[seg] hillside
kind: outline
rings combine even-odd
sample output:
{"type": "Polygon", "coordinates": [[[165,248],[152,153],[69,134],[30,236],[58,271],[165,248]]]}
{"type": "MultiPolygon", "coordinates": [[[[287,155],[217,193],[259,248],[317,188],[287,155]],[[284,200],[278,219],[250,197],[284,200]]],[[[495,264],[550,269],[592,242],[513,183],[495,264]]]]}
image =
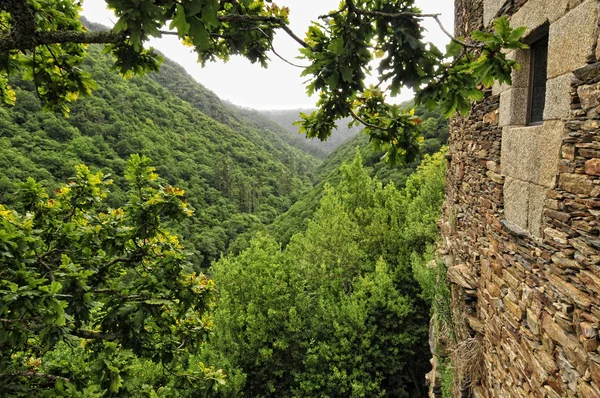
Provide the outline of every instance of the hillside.
{"type": "MultiPolygon", "coordinates": [[[[339,183],[341,177],[340,166],[354,157],[357,151],[360,153],[365,168],[370,177],[374,177],[386,185],[393,182],[396,187],[400,189],[404,187],[407,180],[414,172],[426,154],[432,155],[438,152],[447,141],[448,137],[448,122],[438,110],[429,111],[424,107],[417,107],[414,112],[422,118],[423,135],[422,154],[409,164],[399,164],[390,168],[383,159],[384,152],[374,151],[367,136],[360,134],[342,144],[317,167],[313,179],[315,183],[314,188],[308,192],[286,212],[278,217],[268,229],[285,245],[294,234],[305,230],[324,193],[324,188],[327,184],[335,186],[339,183]]],[[[408,108],[414,107],[410,101],[403,105],[408,108]]]]}
{"type": "Polygon", "coordinates": [[[229,248],[236,239],[253,229],[270,223],[296,200],[304,189],[310,186],[309,176],[319,161],[313,156],[290,145],[276,132],[247,121],[244,116],[223,105],[218,97],[197,83],[175,63],[167,61],[160,72],[147,78],[124,79],[110,69],[112,60],[96,46],[91,46],[84,68],[96,77],[98,88],[91,97],[78,100],[71,107],[70,117],[43,111],[31,85],[18,81],[11,82],[17,89],[17,104],[11,108],[0,108],[0,168],[4,171],[0,177],[0,203],[13,204],[19,182],[31,176],[51,189],[72,176],[75,164],[85,163],[95,170],[110,174],[113,179],[114,206],[124,202],[124,185],[123,173],[126,161],[131,154],[138,153],[151,158],[160,176],[170,184],[183,188],[189,203],[196,211],[192,220],[176,227],[184,236],[197,264],[205,267],[229,248]]]}
{"type": "MultiPolygon", "coordinates": [[[[351,121],[350,117],[337,122],[337,127],[333,130],[332,134],[327,141],[323,142],[316,138],[308,139],[304,136],[301,136],[309,147],[322,151],[325,155],[329,155],[339,146],[357,136],[361,129],[357,126],[347,127],[351,121]]],[[[288,110],[266,110],[256,111],[260,114],[268,118],[297,137],[299,134],[299,129],[293,123],[299,120],[299,116],[300,112],[311,112],[313,109],[292,109],[288,110]]]]}

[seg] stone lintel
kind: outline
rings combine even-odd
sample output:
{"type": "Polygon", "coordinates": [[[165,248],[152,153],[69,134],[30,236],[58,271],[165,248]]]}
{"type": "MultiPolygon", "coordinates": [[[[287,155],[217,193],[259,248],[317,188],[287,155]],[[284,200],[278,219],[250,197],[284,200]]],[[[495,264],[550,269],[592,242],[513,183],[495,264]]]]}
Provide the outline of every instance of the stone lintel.
{"type": "Polygon", "coordinates": [[[527,26],[526,36],[534,30],[547,22],[553,23],[566,14],[569,8],[569,0],[528,0],[511,18],[510,23],[513,28],[521,26],[527,26]]]}

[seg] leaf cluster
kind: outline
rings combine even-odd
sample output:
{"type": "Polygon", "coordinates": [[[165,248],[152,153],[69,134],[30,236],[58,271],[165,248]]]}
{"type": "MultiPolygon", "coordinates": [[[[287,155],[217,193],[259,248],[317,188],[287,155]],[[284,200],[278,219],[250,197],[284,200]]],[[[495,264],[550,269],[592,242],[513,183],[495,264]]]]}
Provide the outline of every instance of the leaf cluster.
{"type": "Polygon", "coordinates": [[[422,255],[437,237],[436,223],[443,199],[444,158],[442,153],[426,160],[415,177],[410,179],[406,190],[399,191],[391,184],[385,187],[368,176],[359,154],[351,164],[342,165],[342,178],[337,188],[327,187],[319,207],[305,232],[295,235],[284,250],[270,237],[259,235],[241,255],[227,257],[214,264],[215,281],[219,288],[214,329],[206,348],[228,372],[246,380],[224,396],[318,396],[341,397],[387,396],[410,397],[422,396],[421,382],[428,367],[427,331],[429,310],[412,275],[411,257],[422,255]],[[428,215],[414,229],[409,211],[418,206],[428,215]]]}
{"type": "MultiPolygon", "coordinates": [[[[133,155],[127,166],[126,176],[131,186],[128,202],[122,208],[111,208],[105,204],[112,181],[101,173],[92,173],[85,165],[76,166],[76,175],[49,197],[41,185],[30,179],[22,185],[20,193],[22,213],[0,205],[0,373],[3,395],[13,394],[27,396],[34,392],[54,388],[58,391],[107,393],[111,395],[132,394],[136,387],[132,369],[139,358],[179,370],[186,368],[185,362],[198,350],[210,324],[207,311],[212,305],[214,285],[205,275],[195,273],[177,236],[164,226],[166,221],[190,216],[191,212],[183,199],[183,190],[159,183],[147,157],[133,155]],[[54,373],[45,373],[44,356],[59,349],[62,343],[72,347],[83,346],[80,355],[87,359],[87,372],[52,366],[54,373]]],[[[174,378],[190,378],[179,374],[174,378]]]]}

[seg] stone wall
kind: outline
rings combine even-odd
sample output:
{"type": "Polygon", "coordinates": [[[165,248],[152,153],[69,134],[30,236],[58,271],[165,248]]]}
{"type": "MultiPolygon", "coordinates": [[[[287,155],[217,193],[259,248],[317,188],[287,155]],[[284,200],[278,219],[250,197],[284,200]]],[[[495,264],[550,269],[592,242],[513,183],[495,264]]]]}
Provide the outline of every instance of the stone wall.
{"type": "Polygon", "coordinates": [[[456,0],[456,32],[460,34],[486,26],[498,15],[508,15],[513,25],[527,25],[530,31],[545,21],[550,22],[550,53],[544,128],[527,126],[519,119],[506,123],[524,104],[507,105],[505,93],[516,88],[496,87],[486,92],[486,99],[474,105],[469,118],[455,118],[451,124],[450,150],[445,202],[441,224],[443,242],[440,251],[447,265],[456,320],[465,323],[458,339],[476,339],[483,360],[482,367],[464,394],[479,397],[600,397],[600,185],[600,47],[597,52],[598,0],[456,0]]]}

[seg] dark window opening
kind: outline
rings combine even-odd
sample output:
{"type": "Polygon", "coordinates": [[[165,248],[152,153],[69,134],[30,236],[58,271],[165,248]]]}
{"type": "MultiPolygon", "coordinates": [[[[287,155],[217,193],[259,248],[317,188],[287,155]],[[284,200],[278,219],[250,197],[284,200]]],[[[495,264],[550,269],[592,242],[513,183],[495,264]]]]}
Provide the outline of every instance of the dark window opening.
{"type": "Polygon", "coordinates": [[[545,105],[548,56],[548,36],[547,34],[531,44],[530,85],[528,113],[527,125],[534,125],[543,123],[543,117],[545,105]]]}

